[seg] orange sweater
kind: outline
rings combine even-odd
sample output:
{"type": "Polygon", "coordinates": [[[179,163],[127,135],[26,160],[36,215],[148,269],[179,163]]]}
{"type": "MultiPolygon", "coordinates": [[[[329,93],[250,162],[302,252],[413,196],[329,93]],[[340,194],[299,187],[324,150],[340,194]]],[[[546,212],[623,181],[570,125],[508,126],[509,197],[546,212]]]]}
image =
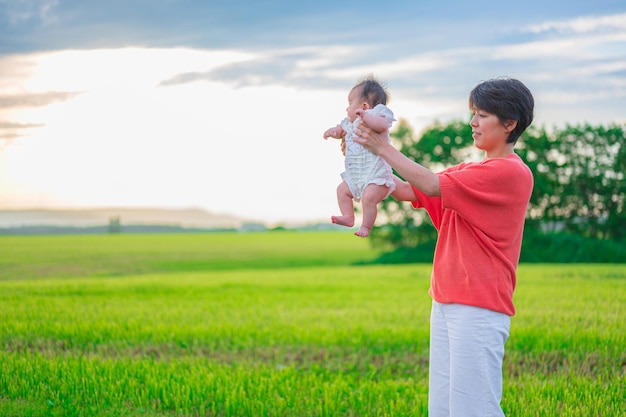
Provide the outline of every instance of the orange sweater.
{"type": "Polygon", "coordinates": [[[417,200],[412,203],[415,208],[425,208],[438,232],[429,293],[434,300],[441,303],[457,303],[485,308],[513,316],[515,312],[512,295],[516,285],[516,271],[520,254],[525,215],[533,187],[532,173],[516,153],[504,158],[495,158],[476,163],[463,163],[439,173],[441,197],[429,197],[414,187],[417,200]]]}

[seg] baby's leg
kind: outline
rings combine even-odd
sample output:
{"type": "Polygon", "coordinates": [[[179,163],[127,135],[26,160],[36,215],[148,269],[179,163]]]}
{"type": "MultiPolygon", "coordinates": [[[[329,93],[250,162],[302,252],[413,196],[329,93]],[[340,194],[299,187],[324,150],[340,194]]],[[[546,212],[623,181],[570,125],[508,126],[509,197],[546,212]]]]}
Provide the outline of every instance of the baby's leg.
{"type": "Polygon", "coordinates": [[[383,200],[387,196],[389,189],[387,186],[383,185],[370,184],[365,188],[362,200],[363,221],[361,226],[355,235],[362,237],[366,237],[368,236],[377,216],[377,204],[383,200]]]}
{"type": "Polygon", "coordinates": [[[354,224],[355,217],[354,213],[353,198],[352,194],[346,182],[344,181],[338,186],[337,191],[337,198],[339,207],[342,215],[340,216],[331,216],[332,223],[337,224],[348,227],[352,227],[354,224]]]}

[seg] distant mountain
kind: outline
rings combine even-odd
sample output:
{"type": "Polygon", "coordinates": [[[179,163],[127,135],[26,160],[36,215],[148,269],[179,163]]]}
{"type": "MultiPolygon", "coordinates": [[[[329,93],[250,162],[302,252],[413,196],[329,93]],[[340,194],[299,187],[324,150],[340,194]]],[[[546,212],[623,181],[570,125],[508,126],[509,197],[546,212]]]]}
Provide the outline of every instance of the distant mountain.
{"type": "Polygon", "coordinates": [[[200,209],[171,209],[149,208],[95,208],[93,209],[30,209],[0,210],[0,228],[29,226],[82,227],[104,226],[109,224],[112,219],[119,218],[120,225],[161,225],[178,226],[188,228],[239,228],[247,221],[228,215],[211,213],[200,209]]]}

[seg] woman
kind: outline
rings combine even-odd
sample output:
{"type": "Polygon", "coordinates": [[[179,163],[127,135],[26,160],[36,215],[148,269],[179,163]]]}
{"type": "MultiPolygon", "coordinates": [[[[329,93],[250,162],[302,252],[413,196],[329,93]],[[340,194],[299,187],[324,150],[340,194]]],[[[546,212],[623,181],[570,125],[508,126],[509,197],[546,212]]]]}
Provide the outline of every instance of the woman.
{"type": "Polygon", "coordinates": [[[393,195],[398,200],[411,201],[414,207],[426,209],[439,233],[434,256],[430,290],[432,301],[430,341],[429,417],[483,417],[504,415],[500,405],[502,394],[502,361],[510,327],[510,319],[515,313],[512,297],[516,282],[516,271],[519,259],[525,215],[533,186],[532,173],[514,151],[516,141],[533,120],[534,100],[532,94],[524,84],[515,79],[499,78],[480,83],[470,93],[469,106],[473,116],[470,121],[475,146],[484,152],[484,161],[463,163],[436,174],[406,157],[391,145],[384,134],[378,134],[362,122],[357,128],[355,141],[384,159],[405,181],[396,178],[397,187],[393,195]]]}

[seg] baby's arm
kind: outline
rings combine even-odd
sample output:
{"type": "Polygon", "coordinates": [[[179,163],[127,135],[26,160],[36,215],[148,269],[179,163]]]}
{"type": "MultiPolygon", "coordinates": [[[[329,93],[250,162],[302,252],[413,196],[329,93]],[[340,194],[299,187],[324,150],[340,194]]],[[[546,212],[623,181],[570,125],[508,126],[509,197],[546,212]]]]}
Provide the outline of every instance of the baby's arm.
{"type": "Polygon", "coordinates": [[[368,113],[362,110],[357,110],[357,115],[360,116],[363,121],[371,128],[378,133],[385,132],[388,128],[388,121],[386,117],[381,114],[374,114],[368,113]]]}
{"type": "Polygon", "coordinates": [[[337,139],[341,139],[344,135],[345,134],[344,130],[341,125],[337,125],[336,127],[330,128],[325,131],[323,135],[324,139],[328,139],[330,137],[337,139]]]}
{"type": "Polygon", "coordinates": [[[391,195],[395,200],[400,201],[416,201],[417,198],[413,189],[411,185],[407,182],[402,180],[394,175],[393,179],[396,186],[394,190],[391,195]]]}

